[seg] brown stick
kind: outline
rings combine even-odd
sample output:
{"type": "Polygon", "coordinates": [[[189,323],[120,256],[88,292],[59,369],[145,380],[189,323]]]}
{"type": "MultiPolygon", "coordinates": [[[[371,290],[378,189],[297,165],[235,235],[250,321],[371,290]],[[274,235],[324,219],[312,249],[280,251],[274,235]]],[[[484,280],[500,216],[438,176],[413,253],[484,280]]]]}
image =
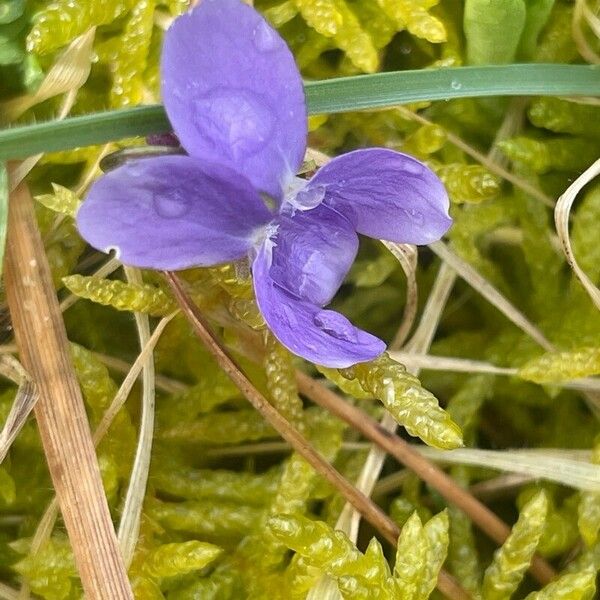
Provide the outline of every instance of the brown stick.
{"type": "MultiPolygon", "coordinates": [[[[423,457],[399,437],[387,431],[362,411],[346,402],[338,395],[302,372],[297,371],[297,379],[300,391],[312,401],[328,410],[350,424],[366,437],[374,442],[439,492],[447,501],[461,509],[485,532],[497,543],[502,544],[510,533],[510,528],[482,503],[461,487],[443,471],[423,457]]],[[[555,577],[556,573],[548,563],[539,556],[534,556],[530,569],[531,573],[540,583],[545,585],[555,577]]]]}
{"type": "Polygon", "coordinates": [[[42,242],[36,223],[31,196],[26,186],[22,183],[10,196],[5,273],[6,292],[17,343],[22,360],[38,389],[39,399],[34,409],[50,473],[73,550],[86,598],[93,600],[133,600],[133,596],[120,555],[103,488],[80,389],[71,364],[68,342],[42,242]]]}
{"type": "MultiPolygon", "coordinates": [[[[165,272],[165,276],[182,311],[192,326],[195,333],[213,355],[219,365],[254,407],[277,432],[320,474],[324,477],[389,541],[395,545],[399,534],[399,528],[371,499],[358,490],[331,465],[316,452],[308,440],[293,427],[266,399],[244,374],[240,368],[214,335],[197,308],[188,297],[176,275],[170,272],[165,272]]],[[[447,572],[441,572],[438,582],[439,590],[453,600],[468,600],[469,596],[447,572]]]]}

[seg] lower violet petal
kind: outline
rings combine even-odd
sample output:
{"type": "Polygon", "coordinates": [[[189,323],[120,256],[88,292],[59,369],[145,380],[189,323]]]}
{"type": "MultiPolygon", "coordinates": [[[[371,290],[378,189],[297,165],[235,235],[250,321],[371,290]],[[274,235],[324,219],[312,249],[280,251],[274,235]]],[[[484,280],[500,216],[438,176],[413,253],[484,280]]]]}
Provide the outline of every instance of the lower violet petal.
{"type": "Polygon", "coordinates": [[[448,230],[452,221],[448,214],[449,201],[445,188],[437,176],[425,165],[413,157],[384,148],[372,148],[350,152],[336,158],[320,169],[312,179],[308,187],[322,186],[326,188],[324,204],[331,207],[349,219],[355,227],[357,232],[371,237],[401,243],[428,244],[439,239],[448,230]]]}
{"type": "Polygon", "coordinates": [[[304,300],[322,306],[330,302],[340,286],[356,256],[358,248],[358,238],[351,223],[344,217],[332,209],[322,205],[306,212],[296,211],[292,214],[282,214],[276,220],[277,230],[272,239],[274,246],[272,250],[272,263],[270,274],[278,284],[292,294],[304,300]]]}
{"type": "Polygon", "coordinates": [[[175,270],[198,266],[208,266],[243,257],[253,244],[258,231],[273,218],[258,194],[246,179],[223,166],[206,164],[186,156],[165,156],[143,159],[129,163],[103,176],[93,185],[77,215],[77,225],[82,236],[94,247],[105,252],[115,248],[121,261],[129,265],[145,268],[175,270]]]}
{"type": "Polygon", "coordinates": [[[357,363],[372,360],[383,352],[386,347],[384,342],[372,335],[355,327],[342,314],[321,307],[293,296],[274,281],[270,273],[271,259],[270,250],[264,244],[253,264],[253,275],[256,298],[260,310],[269,327],[277,339],[292,352],[314,363],[333,368],[345,368],[357,363]]]}

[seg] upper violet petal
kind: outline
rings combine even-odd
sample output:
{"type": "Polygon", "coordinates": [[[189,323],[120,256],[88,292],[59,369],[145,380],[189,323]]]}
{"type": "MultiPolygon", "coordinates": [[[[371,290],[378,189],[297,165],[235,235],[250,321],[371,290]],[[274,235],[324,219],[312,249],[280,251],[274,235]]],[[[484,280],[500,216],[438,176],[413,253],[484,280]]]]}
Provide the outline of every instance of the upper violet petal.
{"type": "Polygon", "coordinates": [[[351,152],[333,159],[316,173],[307,187],[324,186],[326,190],[324,204],[333,208],[351,221],[359,233],[375,238],[401,243],[428,244],[441,238],[453,222],[448,214],[449,202],[447,193],[441,181],[428,167],[413,157],[392,150],[381,148],[370,148],[351,152]]]}
{"type": "Polygon", "coordinates": [[[243,257],[253,245],[261,228],[273,218],[260,197],[247,180],[223,166],[206,164],[196,159],[185,156],[165,156],[136,160],[108,173],[94,183],[77,214],[77,225],[81,234],[93,247],[106,252],[115,248],[121,261],[130,265],[145,268],[175,270],[198,266],[208,266],[243,257]]]}
{"type": "Polygon", "coordinates": [[[278,228],[269,240],[273,243],[270,275],[280,286],[299,298],[321,306],[329,303],[339,288],[356,256],[358,248],[358,238],[351,223],[344,217],[328,207],[322,205],[306,212],[294,211],[292,215],[283,213],[274,221],[278,228]]]}
{"type": "Polygon", "coordinates": [[[204,0],[200,5],[175,20],[165,37],[161,67],[163,102],[175,132],[190,155],[207,160],[225,164],[247,177],[258,190],[280,199],[283,187],[296,172],[303,158],[307,133],[307,117],[302,82],[291,52],[281,37],[255,10],[238,0],[204,0]]]}
{"type": "Polygon", "coordinates": [[[333,368],[345,368],[357,363],[372,360],[383,352],[386,347],[384,342],[372,335],[355,327],[342,314],[321,307],[292,295],[275,282],[269,271],[271,263],[270,250],[267,245],[263,245],[253,264],[253,276],[255,293],[258,306],[267,324],[277,339],[292,352],[314,363],[333,368]]]}

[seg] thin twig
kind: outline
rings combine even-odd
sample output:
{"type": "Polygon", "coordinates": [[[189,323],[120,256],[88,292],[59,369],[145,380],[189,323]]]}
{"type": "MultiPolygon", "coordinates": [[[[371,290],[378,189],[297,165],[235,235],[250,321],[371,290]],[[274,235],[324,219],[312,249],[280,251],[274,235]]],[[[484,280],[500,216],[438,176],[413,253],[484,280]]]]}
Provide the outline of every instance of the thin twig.
{"type": "MultiPolygon", "coordinates": [[[[177,380],[160,374],[155,374],[155,383],[157,388],[169,394],[180,394],[190,389],[189,385],[177,380]]],[[[132,365],[128,362],[119,358],[96,352],[94,352],[94,356],[99,360],[107,367],[112,370],[122,374],[127,374],[131,369],[132,365]]]]}
{"type": "Polygon", "coordinates": [[[214,335],[197,308],[188,297],[176,275],[166,271],[165,276],[182,311],[188,319],[196,334],[215,358],[222,369],[254,407],[277,432],[319,473],[337,488],[391,543],[395,543],[400,530],[387,515],[372,503],[369,498],[360,493],[326,461],[315,451],[308,440],[294,429],[286,419],[275,409],[249,380],[214,335]]]}
{"type": "Polygon", "coordinates": [[[130,600],[133,596],[119,550],[104,491],[80,389],[71,363],[67,337],[51,278],[50,270],[36,223],[31,195],[25,185],[21,183],[11,195],[5,273],[6,294],[17,342],[24,365],[38,388],[40,398],[34,408],[49,469],[59,502],[86,597],[92,600],[130,600]]]}
{"type": "MultiPolygon", "coordinates": [[[[192,326],[196,334],[215,358],[219,365],[253,406],[265,419],[313,468],[336,488],[381,534],[386,539],[395,545],[399,534],[398,526],[368,497],[359,491],[313,449],[309,441],[296,430],[289,423],[264,397],[249,380],[214,335],[197,308],[189,299],[176,275],[171,272],[165,272],[165,276],[183,312],[192,326]]],[[[469,599],[468,595],[448,573],[441,572],[438,581],[439,589],[451,599],[460,600],[469,599]]]]}
{"type": "MultiPolygon", "coordinates": [[[[498,544],[502,544],[510,533],[510,528],[489,509],[456,483],[453,479],[416,451],[406,442],[383,428],[362,411],[346,402],[338,395],[302,372],[296,372],[300,391],[312,401],[325,408],[352,426],[414,472],[424,481],[430,485],[450,503],[458,507],[498,544]]],[[[530,569],[535,578],[544,585],[555,577],[555,573],[551,566],[539,556],[534,556],[530,569]]]]}

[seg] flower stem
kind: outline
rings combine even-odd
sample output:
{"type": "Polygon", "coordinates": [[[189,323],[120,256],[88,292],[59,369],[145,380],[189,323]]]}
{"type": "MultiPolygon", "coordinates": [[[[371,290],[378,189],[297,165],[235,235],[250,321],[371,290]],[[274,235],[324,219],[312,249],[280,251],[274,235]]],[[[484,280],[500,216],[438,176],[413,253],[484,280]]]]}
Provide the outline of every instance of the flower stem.
{"type": "MultiPolygon", "coordinates": [[[[192,326],[195,333],[213,355],[220,366],[254,407],[303,458],[320,474],[324,477],[389,541],[395,545],[399,534],[399,528],[371,499],[359,491],[332,466],[317,453],[306,438],[299,433],[267,400],[248,379],[212,332],[198,309],[191,301],[184,290],[178,277],[173,272],[165,272],[165,276],[184,314],[192,326]]],[[[469,596],[447,572],[441,572],[438,582],[439,590],[452,600],[468,600],[469,596]]]]}

